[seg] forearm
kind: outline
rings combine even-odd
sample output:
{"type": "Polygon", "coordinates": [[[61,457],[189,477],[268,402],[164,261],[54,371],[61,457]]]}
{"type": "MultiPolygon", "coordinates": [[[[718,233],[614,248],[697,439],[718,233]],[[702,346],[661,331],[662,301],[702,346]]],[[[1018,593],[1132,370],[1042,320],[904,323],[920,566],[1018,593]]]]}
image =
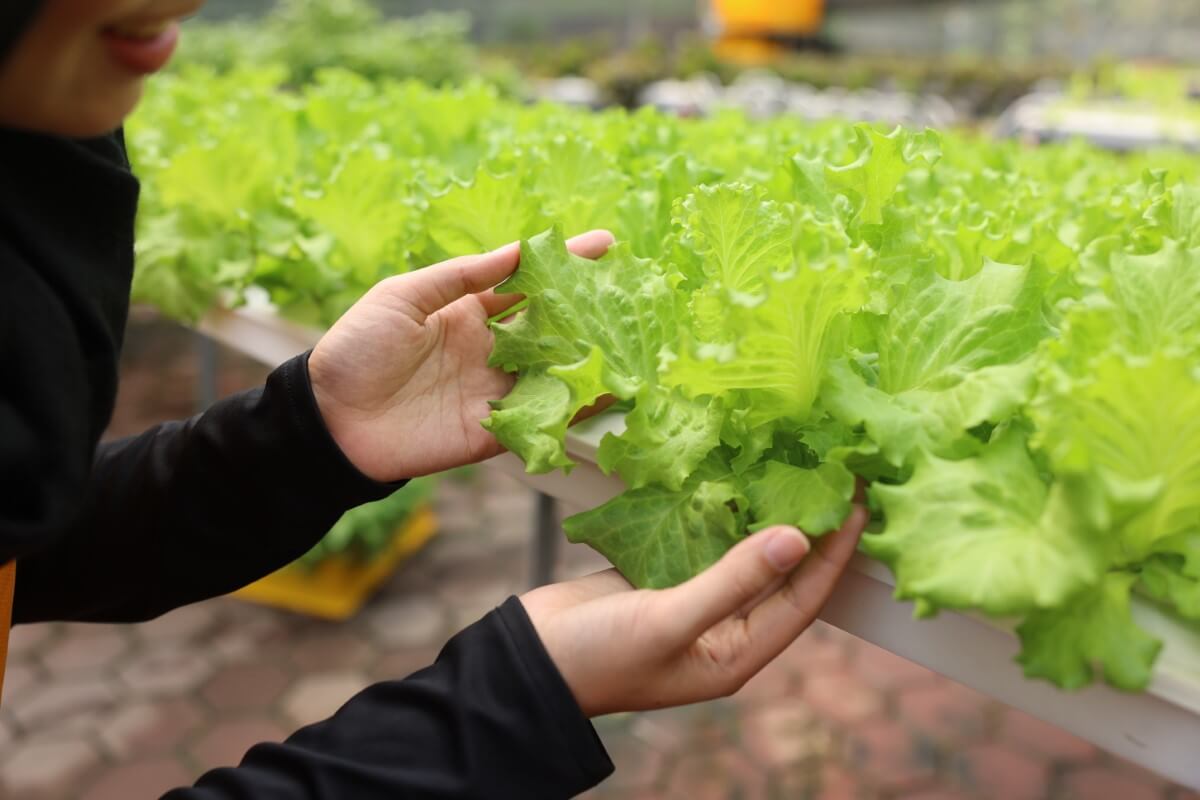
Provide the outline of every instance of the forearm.
{"type": "Polygon", "coordinates": [[[385,496],[399,486],[378,484],[363,477],[343,457],[324,428],[309,387],[305,359],[300,356],[273,372],[264,388],[227,399],[191,421],[164,424],[140,436],[102,446],[97,454],[83,514],[50,548],[20,560],[15,616],[17,622],[57,619],[92,621],[133,621],[151,618],[176,607],[232,591],[289,563],[309,549],[349,507],[385,496]]]}
{"type": "Polygon", "coordinates": [[[252,749],[238,768],[212,771],[193,787],[168,793],[167,800],[225,800],[236,798],[304,800],[410,798],[570,798],[597,784],[613,771],[609,758],[541,643],[519,601],[514,599],[452,639],[432,666],[404,680],[376,684],[353,698],[333,718],[299,731],[282,744],[263,744],[252,749]]]}

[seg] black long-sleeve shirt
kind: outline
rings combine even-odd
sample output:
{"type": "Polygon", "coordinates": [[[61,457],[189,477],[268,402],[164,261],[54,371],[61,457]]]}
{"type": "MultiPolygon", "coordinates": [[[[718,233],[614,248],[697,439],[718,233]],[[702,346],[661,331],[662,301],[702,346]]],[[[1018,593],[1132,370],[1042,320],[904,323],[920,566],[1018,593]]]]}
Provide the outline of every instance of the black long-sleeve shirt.
{"type": "MultiPolygon", "coordinates": [[[[132,231],[138,191],[119,136],[84,142],[0,130],[0,564],[18,559],[14,620],[137,621],[238,588],[288,563],[311,547],[347,509],[397,489],[367,480],[345,459],[321,422],[302,355],[274,371],[264,388],[225,400],[191,421],[161,425],[139,437],[97,446],[115,402],[117,363],[127,312],[133,257],[132,231]]],[[[514,599],[453,639],[433,666],[406,680],[379,684],[358,695],[331,719],[298,732],[283,743],[254,747],[240,767],[212,772],[192,788],[173,791],[172,800],[225,800],[229,798],[550,798],[574,796],[609,775],[612,764],[545,651],[520,603],[514,599]]]]}

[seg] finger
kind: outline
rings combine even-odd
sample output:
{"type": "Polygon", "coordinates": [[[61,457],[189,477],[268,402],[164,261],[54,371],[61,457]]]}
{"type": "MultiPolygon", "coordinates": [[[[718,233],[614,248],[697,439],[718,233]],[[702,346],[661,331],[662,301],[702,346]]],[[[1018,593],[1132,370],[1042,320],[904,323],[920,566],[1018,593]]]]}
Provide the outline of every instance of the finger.
{"type": "MultiPolygon", "coordinates": [[[[788,581],[791,576],[780,576],[762,592],[739,610],[738,616],[744,618],[748,616],[753,609],[757,607],[768,598],[780,590],[788,581]]],[[[853,501],[858,504],[865,503],[866,496],[865,491],[865,483],[859,478],[856,486],[853,501]]]]}
{"type": "Polygon", "coordinates": [[[571,581],[578,587],[579,595],[588,600],[594,599],[622,592],[630,591],[634,588],[621,574],[618,570],[612,568],[592,573],[571,581]]]}
{"type": "Polygon", "coordinates": [[[460,257],[408,273],[396,279],[402,288],[404,299],[415,309],[419,322],[466,295],[482,292],[496,286],[512,274],[519,263],[520,253],[519,243],[513,243],[486,254],[460,257]]]}
{"type": "Polygon", "coordinates": [[[686,583],[663,592],[660,606],[663,611],[664,626],[680,645],[690,644],[711,627],[736,613],[782,575],[789,573],[807,556],[811,547],[806,537],[794,528],[778,527],[765,530],[741,542],[710,568],[686,583]]]}
{"type": "Polygon", "coordinates": [[[476,295],[489,320],[500,317],[524,301],[524,296],[520,294],[498,294],[493,290],[489,290],[476,295]]]}
{"type": "Polygon", "coordinates": [[[593,230],[568,240],[567,247],[570,252],[578,256],[590,259],[597,259],[604,255],[611,247],[615,240],[613,234],[606,230],[593,230]]]}
{"type": "Polygon", "coordinates": [[[743,657],[748,661],[746,668],[753,672],[764,666],[795,640],[817,617],[855,552],[861,535],[870,515],[864,507],[856,505],[839,530],[820,539],[812,552],[778,591],[752,610],[745,621],[750,650],[743,657]]]}
{"type": "MultiPolygon", "coordinates": [[[[595,259],[605,254],[616,240],[610,232],[603,230],[595,230],[571,239],[567,243],[568,250],[578,256],[591,259],[595,259]]],[[[523,295],[512,293],[498,294],[492,287],[480,292],[477,296],[489,318],[497,317],[516,306],[524,299],[523,295]]]]}
{"type": "Polygon", "coordinates": [[[770,584],[754,598],[740,607],[734,616],[741,619],[745,619],[752,611],[769,597],[773,595],[787,582],[788,575],[780,575],[777,579],[770,584]]]}
{"type": "Polygon", "coordinates": [[[567,581],[535,588],[521,597],[525,605],[535,604],[539,607],[554,610],[572,607],[611,595],[632,590],[632,586],[614,569],[609,569],[567,581]]]}

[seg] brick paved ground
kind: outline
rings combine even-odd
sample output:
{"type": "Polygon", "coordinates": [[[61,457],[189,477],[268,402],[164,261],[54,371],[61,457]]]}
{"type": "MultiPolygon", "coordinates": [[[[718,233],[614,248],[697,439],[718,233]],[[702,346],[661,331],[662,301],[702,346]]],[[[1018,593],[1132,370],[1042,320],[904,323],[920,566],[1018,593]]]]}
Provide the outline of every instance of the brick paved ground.
{"type": "MultiPolygon", "coordinates": [[[[0,722],[0,798],[136,800],[189,781],[207,768],[233,764],[253,742],[280,739],[297,726],[325,717],[368,682],[402,676],[430,662],[445,639],[527,583],[527,542],[533,510],[528,493],[508,479],[481,471],[473,480],[445,482],[438,501],[443,533],[404,568],[366,610],[347,625],[321,623],[224,599],[184,609],[148,624],[128,627],[53,625],[23,627],[16,630],[0,722]]],[[[1145,771],[1102,754],[1086,743],[834,629],[819,624],[733,699],[683,709],[602,719],[597,724],[619,770],[589,798],[708,800],[885,798],[899,800],[1200,800],[1145,771]]],[[[134,432],[155,419],[188,414],[194,379],[185,337],[170,327],[144,322],[130,336],[125,381],[113,433],[134,432]]],[[[225,356],[221,389],[231,391],[261,379],[259,368],[225,356]]],[[[585,550],[567,547],[562,560],[564,575],[594,568],[598,561],[585,550]]]]}

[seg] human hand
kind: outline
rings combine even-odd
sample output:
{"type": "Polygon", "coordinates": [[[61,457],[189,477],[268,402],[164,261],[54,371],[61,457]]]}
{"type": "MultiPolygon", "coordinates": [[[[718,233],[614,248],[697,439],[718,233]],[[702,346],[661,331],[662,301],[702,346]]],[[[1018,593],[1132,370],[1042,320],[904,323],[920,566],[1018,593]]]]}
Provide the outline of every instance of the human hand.
{"type": "MultiPolygon", "coordinates": [[[[479,423],[491,413],[490,402],[502,398],[514,385],[514,377],[486,365],[494,343],[488,320],[505,312],[521,299],[519,295],[496,295],[492,289],[516,270],[521,252],[515,243],[488,254],[463,257],[384,280],[368,292],[322,338],[310,356],[309,368],[314,394],[326,426],[348,459],[366,476],[382,482],[423,476],[492,457],[503,449],[479,423]]],[[[579,257],[599,258],[614,242],[611,233],[595,230],[569,241],[568,248],[579,257]]]]}
{"type": "Polygon", "coordinates": [[[856,504],[841,529],[818,540],[814,548],[795,528],[772,528],[743,540],[706,572],[679,586],[661,591],[635,590],[613,569],[573,581],[539,588],[520,598],[547,650],[585,714],[591,717],[622,711],[646,710],[683,705],[732,694],[778,655],[814,621],[853,554],[869,515],[864,507],[856,504]]]}

